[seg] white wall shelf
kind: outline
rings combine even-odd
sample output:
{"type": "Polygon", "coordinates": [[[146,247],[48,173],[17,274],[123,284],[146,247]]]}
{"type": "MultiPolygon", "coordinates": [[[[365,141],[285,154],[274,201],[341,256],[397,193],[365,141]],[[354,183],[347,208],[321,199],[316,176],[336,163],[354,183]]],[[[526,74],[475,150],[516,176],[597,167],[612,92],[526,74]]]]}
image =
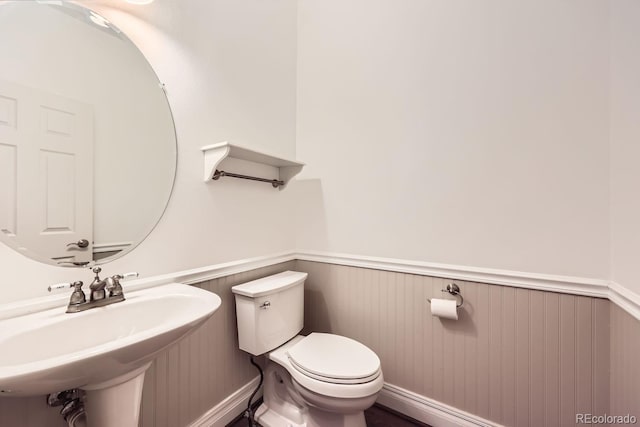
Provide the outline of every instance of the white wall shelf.
{"type": "Polygon", "coordinates": [[[281,184],[272,184],[282,190],[290,180],[302,170],[304,163],[286,159],[270,155],[227,142],[220,143],[201,147],[204,157],[204,182],[218,179],[219,176],[244,177],[250,179],[263,180],[267,182],[274,182],[281,181],[281,184]],[[217,174],[219,171],[223,175],[217,174]]]}

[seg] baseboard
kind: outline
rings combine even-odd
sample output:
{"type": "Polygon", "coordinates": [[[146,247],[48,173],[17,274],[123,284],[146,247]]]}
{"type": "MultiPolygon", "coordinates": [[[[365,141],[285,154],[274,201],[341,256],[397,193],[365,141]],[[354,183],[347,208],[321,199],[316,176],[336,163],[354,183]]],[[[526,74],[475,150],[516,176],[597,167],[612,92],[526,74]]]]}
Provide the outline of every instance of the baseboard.
{"type": "MultiPolygon", "coordinates": [[[[189,425],[189,427],[223,427],[232,421],[246,410],[249,397],[259,383],[259,377],[258,376],[229,396],[189,425]]],[[[262,395],[262,387],[253,399],[258,400],[262,395]]]]}
{"type": "MultiPolygon", "coordinates": [[[[378,398],[377,403],[414,419],[435,427],[502,427],[501,425],[460,410],[453,407],[393,385],[385,383],[378,398]]],[[[256,377],[190,424],[189,427],[224,427],[244,412],[249,398],[259,381],[259,377],[256,377]]],[[[262,388],[254,399],[256,400],[262,397],[262,388]]]]}
{"type": "Polygon", "coordinates": [[[378,404],[387,407],[412,418],[435,427],[502,427],[500,425],[429,398],[417,394],[386,382],[377,400],[378,404]]]}

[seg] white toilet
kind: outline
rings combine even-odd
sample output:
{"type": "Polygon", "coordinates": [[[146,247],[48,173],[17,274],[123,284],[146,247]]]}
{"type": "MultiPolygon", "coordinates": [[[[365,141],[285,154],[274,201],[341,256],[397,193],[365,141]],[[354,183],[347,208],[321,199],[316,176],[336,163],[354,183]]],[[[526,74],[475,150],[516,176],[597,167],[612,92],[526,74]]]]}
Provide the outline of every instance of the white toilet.
{"type": "Polygon", "coordinates": [[[236,302],[239,348],[256,356],[269,352],[264,381],[263,403],[256,412],[256,421],[265,427],[365,427],[364,410],[372,405],[383,385],[383,377],[379,359],[375,353],[363,344],[349,338],[333,334],[313,333],[305,337],[297,334],[303,329],[304,297],[304,283],[308,273],[288,271],[232,287],[236,302]]]}

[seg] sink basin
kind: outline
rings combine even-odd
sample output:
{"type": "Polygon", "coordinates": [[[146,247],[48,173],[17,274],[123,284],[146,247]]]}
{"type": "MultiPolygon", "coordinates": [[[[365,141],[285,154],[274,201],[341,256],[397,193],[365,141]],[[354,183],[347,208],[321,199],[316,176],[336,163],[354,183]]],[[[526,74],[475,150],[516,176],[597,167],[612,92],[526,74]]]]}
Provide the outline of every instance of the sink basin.
{"type": "Polygon", "coordinates": [[[126,293],[126,301],[73,314],[65,313],[66,306],[0,321],[0,396],[19,396],[40,395],[75,388],[90,390],[105,389],[128,381],[139,376],[144,377],[144,372],[158,352],[179,340],[206,320],[219,308],[221,301],[216,294],[191,286],[175,283],[126,293]]]}

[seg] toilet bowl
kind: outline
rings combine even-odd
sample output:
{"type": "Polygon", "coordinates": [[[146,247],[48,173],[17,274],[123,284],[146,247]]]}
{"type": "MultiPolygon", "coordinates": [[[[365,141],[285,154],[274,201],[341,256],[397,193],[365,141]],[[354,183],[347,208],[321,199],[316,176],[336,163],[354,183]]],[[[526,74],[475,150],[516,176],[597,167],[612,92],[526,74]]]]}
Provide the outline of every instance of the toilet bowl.
{"type": "Polygon", "coordinates": [[[379,357],[370,349],[353,339],[338,335],[322,333],[312,333],[308,336],[298,335],[302,327],[304,297],[303,286],[307,274],[289,271],[232,287],[236,301],[239,343],[240,348],[254,355],[267,354],[267,361],[264,384],[263,403],[256,412],[255,418],[263,427],[366,427],[363,411],[374,403],[384,383],[379,357]]]}
{"type": "Polygon", "coordinates": [[[264,403],[256,413],[256,420],[265,427],[287,427],[291,426],[322,427],[340,426],[349,427],[365,427],[363,411],[373,405],[384,382],[379,360],[373,351],[354,340],[338,335],[313,333],[306,337],[299,335],[268,354],[267,375],[265,379],[264,403]]]}

